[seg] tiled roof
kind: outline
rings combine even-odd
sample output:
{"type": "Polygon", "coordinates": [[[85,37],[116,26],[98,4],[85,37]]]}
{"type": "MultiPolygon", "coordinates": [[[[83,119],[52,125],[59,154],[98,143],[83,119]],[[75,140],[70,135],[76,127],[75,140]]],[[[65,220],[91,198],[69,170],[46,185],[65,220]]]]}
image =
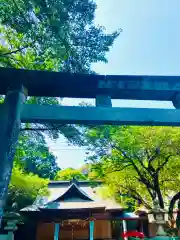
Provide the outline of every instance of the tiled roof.
{"type": "Polygon", "coordinates": [[[111,210],[115,210],[120,211],[124,209],[112,199],[102,199],[97,193],[97,189],[101,188],[102,182],[79,181],[75,180],[76,181],[66,181],[50,182],[48,188],[50,193],[48,197],[38,198],[37,199],[32,206],[26,207],[20,211],[40,211],[44,209],[49,210],[63,210],[68,209],[66,210],[77,209],[94,209],[99,208],[110,211],[111,210]]]}
{"type": "Polygon", "coordinates": [[[105,208],[104,204],[100,203],[92,202],[81,202],[73,201],[75,202],[71,201],[73,202],[53,202],[48,204],[44,206],[39,208],[40,209],[52,209],[56,210],[55,209],[61,210],[68,209],[66,210],[77,209],[88,209],[101,208],[105,208]]]}

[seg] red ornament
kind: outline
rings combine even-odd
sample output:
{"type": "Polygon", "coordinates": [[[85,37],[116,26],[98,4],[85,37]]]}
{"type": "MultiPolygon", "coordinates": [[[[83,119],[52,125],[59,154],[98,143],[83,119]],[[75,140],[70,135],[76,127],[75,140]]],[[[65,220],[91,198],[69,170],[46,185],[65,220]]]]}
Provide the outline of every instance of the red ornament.
{"type": "Polygon", "coordinates": [[[125,239],[127,237],[137,237],[143,239],[145,236],[143,232],[133,231],[129,231],[122,233],[122,238],[125,239]]]}

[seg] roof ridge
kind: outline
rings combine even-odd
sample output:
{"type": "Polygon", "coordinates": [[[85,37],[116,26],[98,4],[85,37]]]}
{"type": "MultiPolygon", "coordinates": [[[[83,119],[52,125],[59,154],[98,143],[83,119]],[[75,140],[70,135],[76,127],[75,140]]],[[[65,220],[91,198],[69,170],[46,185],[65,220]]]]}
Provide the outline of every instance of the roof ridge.
{"type": "MultiPolygon", "coordinates": [[[[78,184],[85,183],[90,183],[88,184],[93,183],[99,183],[100,184],[104,182],[101,180],[94,180],[96,181],[92,180],[77,180],[76,178],[76,180],[78,184]]],[[[49,185],[55,185],[67,183],[68,184],[69,183],[70,184],[72,180],[58,180],[56,181],[49,181],[49,185]]]]}
{"type": "Polygon", "coordinates": [[[68,187],[66,191],[61,194],[60,196],[56,197],[57,198],[52,201],[49,202],[55,202],[62,199],[64,196],[65,198],[65,194],[66,196],[70,190],[74,187],[75,187],[75,189],[79,192],[77,193],[81,193],[79,194],[86,198],[86,200],[93,201],[93,200],[86,192],[81,189],[80,188],[76,183],[72,182],[72,184],[68,187]]]}

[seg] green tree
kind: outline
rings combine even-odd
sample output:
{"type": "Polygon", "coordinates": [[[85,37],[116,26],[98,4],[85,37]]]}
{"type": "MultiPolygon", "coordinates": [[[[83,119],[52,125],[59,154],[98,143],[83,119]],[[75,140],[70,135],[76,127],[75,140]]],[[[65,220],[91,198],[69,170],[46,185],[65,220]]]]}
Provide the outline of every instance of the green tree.
{"type": "Polygon", "coordinates": [[[26,134],[22,135],[20,135],[17,149],[14,161],[19,166],[27,173],[33,173],[37,175],[41,178],[47,178],[51,180],[53,180],[56,175],[56,174],[60,169],[57,164],[57,160],[55,156],[50,152],[49,153],[49,149],[47,146],[43,135],[39,135],[38,138],[32,138],[31,134],[30,137],[26,134]]]}
{"type": "Polygon", "coordinates": [[[0,14],[0,20],[4,30],[2,35],[5,40],[1,53],[2,60],[4,61],[8,58],[19,56],[15,63],[16,68],[20,63],[19,67],[27,63],[26,68],[35,69],[43,69],[57,71],[84,72],[90,72],[91,63],[100,61],[107,62],[106,55],[120,31],[116,31],[111,34],[106,34],[103,27],[95,25],[94,21],[96,5],[93,0],[53,0],[55,1],[48,0],[45,2],[42,0],[32,0],[28,1],[22,0],[2,0],[0,14]],[[5,45],[7,48],[3,49],[5,45]]]}
{"type": "Polygon", "coordinates": [[[32,204],[38,195],[44,196],[48,195],[48,190],[47,186],[48,184],[48,180],[42,179],[37,176],[38,175],[24,173],[19,167],[15,166],[12,173],[11,180],[8,191],[8,195],[5,210],[8,211],[13,211],[11,210],[17,211],[27,206],[32,204]]]}
{"type": "Polygon", "coordinates": [[[77,180],[85,180],[87,179],[86,175],[83,174],[80,170],[71,168],[67,168],[63,170],[60,170],[57,174],[55,178],[55,180],[71,180],[75,178],[77,180]]]}
{"type": "Polygon", "coordinates": [[[158,199],[160,207],[164,208],[166,204],[169,204],[168,196],[179,191],[179,183],[180,177],[176,170],[180,167],[180,150],[179,146],[180,142],[180,133],[179,128],[171,127],[116,127],[108,126],[106,127],[97,127],[87,130],[86,135],[86,140],[90,150],[96,154],[89,156],[89,161],[91,162],[93,171],[98,172],[99,177],[104,178],[107,184],[116,196],[126,195],[145,205],[147,208],[151,208],[156,198],[158,199]]]}

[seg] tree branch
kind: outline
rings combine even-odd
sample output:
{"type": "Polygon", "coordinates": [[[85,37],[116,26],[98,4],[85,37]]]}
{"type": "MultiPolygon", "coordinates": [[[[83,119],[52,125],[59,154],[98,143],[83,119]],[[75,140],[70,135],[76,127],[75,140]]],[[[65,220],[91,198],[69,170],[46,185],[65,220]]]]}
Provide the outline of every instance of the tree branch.
{"type": "Polygon", "coordinates": [[[116,172],[120,172],[126,168],[130,166],[132,166],[132,164],[129,164],[124,166],[120,169],[118,169],[107,172],[104,173],[106,174],[110,174],[116,172]]]}
{"type": "Polygon", "coordinates": [[[154,175],[155,171],[155,170],[153,166],[152,167],[152,162],[156,159],[157,155],[157,154],[150,156],[148,149],[145,149],[145,152],[147,156],[148,164],[148,169],[147,167],[148,171],[148,172],[152,177],[152,172],[154,175]]]}
{"type": "Polygon", "coordinates": [[[176,180],[170,179],[166,179],[164,180],[160,180],[160,183],[163,184],[165,182],[176,182],[176,180]]]}
{"type": "Polygon", "coordinates": [[[149,160],[148,158],[148,167],[151,172],[155,173],[155,171],[156,171],[152,165],[152,162],[156,159],[157,155],[152,156],[149,160]]]}
{"type": "Polygon", "coordinates": [[[156,169],[156,174],[158,174],[161,169],[167,164],[171,156],[172,158],[172,155],[171,155],[170,155],[166,157],[164,162],[156,169]]]}
{"type": "Polygon", "coordinates": [[[32,46],[37,40],[34,40],[32,43],[28,44],[23,47],[20,48],[13,51],[2,54],[0,54],[0,57],[4,57],[8,55],[14,54],[18,52],[20,52],[25,49],[32,46]]]}
{"type": "Polygon", "coordinates": [[[151,209],[151,206],[146,202],[145,201],[142,196],[138,193],[137,192],[135,189],[129,188],[128,189],[125,187],[121,185],[120,186],[120,187],[126,190],[133,199],[138,201],[142,202],[144,206],[148,209],[151,209]]]}
{"type": "MultiPolygon", "coordinates": [[[[148,187],[147,184],[143,183],[145,182],[141,180],[143,179],[137,177],[136,179],[140,182],[145,185],[148,192],[152,199],[153,201],[154,197],[152,190],[153,192],[153,185],[150,186],[152,187],[148,187]]],[[[150,183],[149,182],[149,184],[150,184],[150,183]]]]}
{"type": "Polygon", "coordinates": [[[60,127],[61,127],[65,126],[62,124],[51,128],[28,128],[28,127],[20,129],[20,131],[45,131],[56,130],[60,127]]]}
{"type": "Polygon", "coordinates": [[[127,155],[122,149],[116,146],[114,146],[117,150],[121,152],[124,157],[129,160],[132,165],[136,171],[140,178],[141,182],[145,185],[146,185],[147,188],[149,188],[153,189],[153,187],[151,183],[144,177],[140,170],[137,166],[133,160],[133,159],[128,156],[127,155]]]}
{"type": "Polygon", "coordinates": [[[15,0],[12,0],[12,1],[14,4],[16,8],[22,16],[28,25],[29,25],[29,21],[28,21],[23,13],[19,8],[18,5],[15,0]]]}
{"type": "Polygon", "coordinates": [[[135,154],[136,159],[137,159],[141,166],[144,170],[148,171],[148,169],[144,164],[142,158],[136,155],[135,154]]]}

